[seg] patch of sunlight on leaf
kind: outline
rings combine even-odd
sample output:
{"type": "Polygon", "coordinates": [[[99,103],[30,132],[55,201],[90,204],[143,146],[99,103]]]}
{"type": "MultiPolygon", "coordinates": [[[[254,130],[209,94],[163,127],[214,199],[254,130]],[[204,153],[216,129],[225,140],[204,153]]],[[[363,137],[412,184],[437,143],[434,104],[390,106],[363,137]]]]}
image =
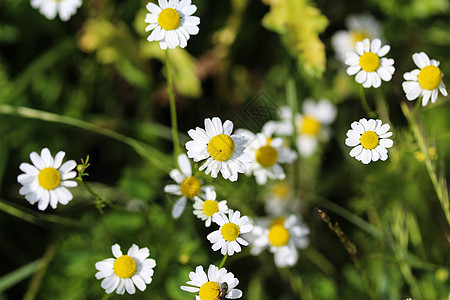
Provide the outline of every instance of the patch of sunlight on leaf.
{"type": "Polygon", "coordinates": [[[298,59],[299,65],[309,74],[316,77],[321,77],[325,69],[326,60],[325,47],[318,35],[324,31],[328,23],[327,18],[307,0],[265,0],[270,6],[270,11],[264,17],[262,21],[264,27],[280,34],[289,52],[298,59]]]}

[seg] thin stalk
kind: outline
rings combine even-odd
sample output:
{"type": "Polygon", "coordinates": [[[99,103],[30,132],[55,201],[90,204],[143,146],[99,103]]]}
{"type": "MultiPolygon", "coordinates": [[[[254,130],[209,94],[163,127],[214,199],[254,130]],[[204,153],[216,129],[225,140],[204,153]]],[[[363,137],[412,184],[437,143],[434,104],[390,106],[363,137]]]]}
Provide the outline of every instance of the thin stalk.
{"type": "Polygon", "coordinates": [[[106,300],[110,298],[113,294],[111,292],[110,294],[106,294],[100,299],[102,300],[106,300]]]}
{"type": "Polygon", "coordinates": [[[218,267],[220,269],[223,267],[228,257],[228,252],[223,258],[221,262],[218,267]]]}
{"type": "Polygon", "coordinates": [[[360,97],[361,103],[364,109],[368,115],[368,116],[372,118],[376,117],[376,113],[371,109],[367,101],[365,93],[364,88],[361,84],[360,86],[360,97]]]}
{"type": "MultiPolygon", "coordinates": [[[[445,178],[438,179],[438,176],[435,167],[432,162],[429,156],[428,149],[426,144],[424,135],[419,127],[417,119],[408,106],[405,102],[401,102],[401,108],[403,113],[408,121],[411,128],[414,136],[418,144],[421,151],[425,158],[425,163],[427,171],[439,201],[448,224],[450,227],[450,205],[448,193],[446,186],[446,182],[445,178]]],[[[446,238],[450,240],[450,236],[446,238]]]]}
{"type": "Polygon", "coordinates": [[[170,103],[171,123],[172,132],[172,136],[174,151],[175,163],[177,160],[177,156],[181,153],[179,144],[180,146],[178,135],[177,116],[175,99],[171,74],[169,62],[169,57],[168,50],[165,50],[165,64],[167,80],[168,87],[168,91],[170,103]]]}

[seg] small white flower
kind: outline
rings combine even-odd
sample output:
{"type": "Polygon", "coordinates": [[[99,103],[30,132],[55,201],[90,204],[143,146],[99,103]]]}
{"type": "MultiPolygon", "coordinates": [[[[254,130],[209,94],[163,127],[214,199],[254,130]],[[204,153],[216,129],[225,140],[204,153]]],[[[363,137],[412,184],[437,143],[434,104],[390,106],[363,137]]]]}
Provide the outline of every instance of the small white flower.
{"type": "Polygon", "coordinates": [[[73,159],[62,164],[65,154],[62,150],[56,154],[55,158],[52,157],[48,148],[43,148],[40,155],[33,151],[29,156],[33,164],[23,163],[18,167],[25,173],[21,174],[17,177],[18,182],[23,185],[19,191],[20,195],[25,195],[25,199],[32,205],[38,202],[38,210],[45,210],[49,205],[55,209],[58,203],[65,205],[72,200],[73,196],[67,188],[77,186],[77,181],[69,180],[76,177],[76,172],[72,170],[76,167],[76,163],[73,159]]]}
{"type": "Polygon", "coordinates": [[[426,106],[430,98],[432,103],[435,103],[438,97],[438,91],[440,91],[443,96],[447,96],[446,87],[442,79],[444,75],[443,74],[439,67],[440,62],[433,59],[430,60],[428,56],[424,52],[414,53],[412,56],[414,62],[419,68],[410,72],[406,72],[403,76],[406,81],[401,84],[408,100],[412,101],[422,96],[422,105],[426,106]]]}
{"type": "Polygon", "coordinates": [[[372,15],[364,14],[360,15],[351,15],[348,17],[346,19],[345,25],[348,30],[341,30],[336,32],[332,37],[331,43],[335,51],[338,58],[343,61],[345,60],[345,54],[354,50],[356,43],[363,40],[367,38],[370,39],[381,38],[380,31],[380,25],[379,21],[375,19],[372,15]]]}
{"type": "Polygon", "coordinates": [[[228,213],[230,217],[227,217],[225,213],[220,212],[213,215],[213,221],[220,226],[219,230],[214,231],[207,236],[207,239],[213,244],[211,248],[215,251],[221,249],[221,254],[225,256],[228,252],[230,256],[241,251],[241,245],[245,246],[249,245],[247,241],[240,237],[240,235],[252,231],[253,225],[249,224],[249,220],[247,216],[242,217],[239,211],[234,212],[230,209],[228,213]]]}
{"type": "Polygon", "coordinates": [[[392,79],[392,75],[395,71],[393,59],[384,58],[383,56],[387,54],[391,48],[388,44],[381,47],[381,41],[378,39],[374,39],[371,43],[368,39],[364,39],[362,42],[356,42],[356,52],[350,52],[346,54],[345,64],[349,66],[346,71],[348,75],[356,75],[355,80],[358,83],[362,84],[364,88],[368,88],[372,87],[377,88],[381,86],[381,80],[388,82],[392,79]]]}
{"type": "Polygon", "coordinates": [[[172,209],[172,215],[175,219],[180,217],[184,210],[186,206],[187,199],[194,199],[195,196],[198,196],[202,193],[204,193],[207,187],[214,189],[214,187],[210,186],[202,186],[200,180],[192,175],[192,169],[191,164],[186,154],[180,154],[177,159],[180,170],[174,169],[169,173],[170,177],[178,184],[169,184],[164,187],[164,192],[180,196],[174,205],[172,209]]]}
{"type": "Polygon", "coordinates": [[[190,281],[186,282],[191,286],[181,286],[181,290],[193,293],[197,293],[200,295],[196,295],[196,300],[213,300],[218,299],[219,294],[222,290],[226,290],[224,299],[237,299],[242,297],[242,291],[235,288],[238,284],[239,280],[235,278],[233,273],[229,272],[224,268],[220,268],[210,264],[207,275],[204,271],[202,266],[197,266],[195,272],[190,272],[189,275],[190,281]]]}
{"type": "Polygon", "coordinates": [[[350,151],[349,155],[355,158],[365,164],[379,160],[385,161],[388,157],[388,152],[387,148],[393,147],[393,141],[387,138],[392,137],[392,132],[388,132],[390,128],[390,124],[382,124],[382,120],[371,119],[367,120],[363,118],[359,120],[359,122],[356,121],[351,124],[352,129],[348,130],[345,144],[354,148],[350,151]]]}
{"type": "Polygon", "coordinates": [[[213,215],[218,212],[222,212],[224,213],[228,211],[227,201],[225,200],[220,201],[216,201],[216,192],[210,188],[206,188],[205,195],[205,201],[204,201],[198,197],[194,197],[195,202],[193,206],[194,210],[193,212],[197,217],[205,222],[205,227],[210,227],[213,215]]]}
{"type": "Polygon", "coordinates": [[[301,203],[299,198],[295,197],[295,194],[290,184],[284,181],[282,182],[277,182],[273,184],[269,187],[269,192],[265,201],[265,208],[266,214],[273,216],[278,216],[286,214],[288,212],[298,211],[301,210],[301,203]]]}
{"type": "Polygon", "coordinates": [[[189,158],[193,158],[195,162],[208,159],[199,169],[201,171],[205,169],[205,174],[210,174],[215,179],[220,171],[224,178],[232,181],[236,181],[238,177],[238,173],[243,173],[250,168],[252,157],[244,152],[245,146],[247,140],[239,135],[231,135],[233,128],[233,123],[227,119],[222,126],[222,122],[217,116],[211,119],[205,118],[205,129],[197,127],[188,131],[189,135],[193,140],[187,142],[185,146],[188,151],[187,154],[189,158]]]}
{"type": "MultiPolygon", "coordinates": [[[[327,99],[322,99],[318,102],[316,102],[310,98],[306,98],[302,107],[303,114],[295,113],[295,123],[297,134],[296,143],[300,155],[304,157],[308,157],[314,154],[320,140],[325,141],[329,138],[330,130],[329,132],[328,126],[335,120],[337,113],[336,107],[327,99]]],[[[266,123],[263,128],[263,132],[272,133],[282,136],[288,136],[293,134],[292,110],[288,107],[281,107],[280,112],[280,116],[281,120],[276,122],[274,121],[266,123]]]]}
{"type": "Polygon", "coordinates": [[[34,8],[39,8],[41,14],[45,16],[46,18],[51,20],[55,19],[56,15],[59,14],[60,19],[63,21],[68,21],[72,15],[74,15],[79,7],[82,5],[82,0],[31,0],[31,6],[34,8]]]}
{"type": "Polygon", "coordinates": [[[309,233],[309,229],[302,223],[298,217],[294,215],[291,215],[286,218],[282,217],[271,219],[273,220],[262,219],[256,220],[256,224],[251,233],[253,241],[251,243],[252,248],[250,252],[254,255],[258,255],[268,247],[270,252],[274,253],[275,264],[279,267],[287,267],[294,266],[298,260],[298,255],[297,248],[303,249],[307,247],[309,243],[307,236],[309,233]]]}
{"type": "Polygon", "coordinates": [[[279,163],[292,163],[297,157],[297,153],[283,145],[283,138],[273,138],[269,135],[262,133],[254,134],[247,130],[244,136],[250,140],[246,146],[245,152],[249,154],[253,159],[250,170],[248,170],[248,173],[253,173],[258,184],[262,185],[267,182],[267,178],[283,180],[286,177],[283,169],[279,163]]]}
{"type": "Polygon", "coordinates": [[[153,3],[149,2],[146,7],[149,12],[146,16],[145,22],[150,24],[145,28],[146,32],[153,30],[147,39],[149,41],[159,41],[161,49],[165,50],[168,48],[173,49],[177,47],[185,48],[190,35],[196,35],[199,31],[198,26],[200,22],[200,18],[191,15],[198,9],[195,5],[191,5],[191,0],[158,0],[159,6],[153,3]]]}
{"type": "Polygon", "coordinates": [[[128,250],[127,255],[123,255],[118,244],[114,244],[112,247],[112,252],[115,258],[109,258],[96,263],[95,268],[99,271],[94,275],[98,279],[104,278],[100,286],[109,294],[116,290],[116,293],[122,295],[126,292],[130,294],[135,294],[135,286],[142,291],[146,290],[146,285],[151,283],[154,272],[153,268],[156,266],[155,260],[148,258],[150,254],[148,248],[140,248],[134,244],[128,250]]]}

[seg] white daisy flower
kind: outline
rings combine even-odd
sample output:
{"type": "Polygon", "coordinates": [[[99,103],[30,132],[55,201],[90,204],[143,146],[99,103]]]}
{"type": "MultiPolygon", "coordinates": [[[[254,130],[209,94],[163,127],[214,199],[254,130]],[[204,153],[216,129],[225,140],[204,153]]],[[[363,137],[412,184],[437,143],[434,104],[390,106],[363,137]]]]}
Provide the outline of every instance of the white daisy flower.
{"type": "Polygon", "coordinates": [[[173,49],[178,46],[182,48],[185,48],[190,35],[196,35],[199,31],[198,26],[200,22],[200,18],[192,15],[197,9],[196,5],[191,5],[191,0],[158,0],[159,6],[153,3],[149,2],[146,7],[149,12],[146,16],[145,22],[150,24],[145,28],[146,32],[153,31],[146,40],[151,41],[159,41],[161,49],[165,50],[168,48],[173,49]]]}
{"type": "Polygon", "coordinates": [[[114,244],[112,247],[112,252],[115,258],[109,258],[96,263],[95,268],[99,271],[94,275],[98,279],[104,278],[100,286],[109,294],[116,290],[116,293],[122,295],[126,292],[130,294],[135,294],[135,286],[142,291],[146,290],[146,285],[151,283],[154,272],[153,268],[156,266],[155,260],[148,258],[150,254],[147,247],[139,249],[137,245],[133,244],[128,250],[127,255],[123,255],[118,244],[114,244]]]}
{"type": "Polygon", "coordinates": [[[186,206],[187,199],[194,199],[194,197],[198,196],[205,192],[206,188],[214,189],[214,186],[202,186],[200,180],[192,175],[192,169],[191,164],[187,156],[183,153],[178,156],[178,165],[180,170],[176,169],[172,170],[169,175],[177,184],[169,184],[164,187],[164,192],[180,196],[175,203],[172,209],[172,215],[175,219],[180,217],[184,210],[186,206]]]}
{"type": "Polygon", "coordinates": [[[290,184],[284,181],[282,182],[277,182],[269,187],[269,193],[267,193],[267,197],[265,200],[265,208],[266,214],[273,216],[277,216],[286,214],[288,212],[297,211],[301,210],[300,199],[295,197],[295,194],[290,184]]]}
{"type": "Polygon", "coordinates": [[[195,272],[190,272],[189,275],[190,281],[186,282],[191,286],[181,286],[181,290],[193,293],[199,293],[195,296],[197,300],[205,300],[228,299],[237,299],[242,297],[242,291],[235,288],[238,284],[239,280],[235,278],[233,273],[229,272],[224,268],[220,268],[210,264],[207,275],[204,271],[202,266],[197,266],[195,272]],[[223,291],[224,298],[219,298],[219,293],[223,291]]]}
{"type": "Polygon", "coordinates": [[[258,184],[262,185],[267,182],[267,178],[283,180],[286,177],[283,169],[279,163],[292,163],[297,157],[296,152],[290,149],[285,146],[282,138],[273,138],[269,135],[262,133],[254,134],[248,131],[246,137],[250,137],[246,147],[245,152],[252,156],[253,159],[249,173],[253,173],[258,184]]]}
{"type": "Polygon", "coordinates": [[[374,39],[371,43],[369,39],[365,39],[361,42],[356,42],[356,52],[350,52],[346,54],[345,64],[349,66],[346,71],[348,75],[356,75],[355,80],[358,83],[362,84],[364,88],[368,88],[372,87],[377,88],[381,86],[381,80],[388,82],[392,79],[392,75],[395,71],[393,59],[384,58],[383,56],[387,54],[391,48],[388,44],[381,47],[381,41],[378,39],[374,39]]]}
{"type": "Polygon", "coordinates": [[[447,96],[446,87],[442,79],[444,75],[443,74],[439,67],[440,62],[433,59],[430,60],[428,56],[424,52],[414,53],[412,56],[414,62],[419,68],[410,72],[406,72],[403,76],[406,81],[401,84],[408,100],[412,101],[422,96],[422,105],[426,106],[430,98],[432,103],[435,103],[438,96],[438,91],[440,91],[443,96],[447,96]]]}
{"type": "Polygon", "coordinates": [[[249,245],[247,241],[240,237],[240,235],[252,231],[253,225],[249,224],[249,220],[247,216],[242,217],[239,211],[234,212],[230,209],[228,212],[229,216],[228,218],[225,213],[219,212],[213,215],[213,221],[220,226],[219,230],[214,231],[207,236],[207,239],[213,244],[211,248],[215,251],[221,249],[221,254],[225,256],[228,252],[230,256],[241,251],[241,245],[245,246],[249,245]]]}
{"type": "MultiPolygon", "coordinates": [[[[308,157],[314,154],[320,140],[325,141],[329,138],[329,131],[328,126],[335,120],[337,113],[336,107],[327,99],[322,99],[318,102],[316,102],[310,98],[306,98],[302,107],[303,115],[298,113],[295,114],[295,123],[297,134],[296,143],[300,155],[304,157],[308,157]]],[[[282,107],[280,110],[280,121],[269,123],[263,127],[263,132],[272,133],[282,136],[288,136],[293,134],[292,110],[288,107],[282,107]]]]}
{"type": "Polygon", "coordinates": [[[205,195],[205,201],[196,196],[194,198],[195,201],[193,205],[194,209],[193,213],[200,219],[205,221],[205,227],[210,227],[213,215],[218,212],[222,212],[224,213],[228,211],[227,201],[225,200],[220,201],[216,201],[216,192],[210,188],[206,188],[205,195]]]}
{"type": "Polygon", "coordinates": [[[351,124],[352,129],[348,130],[345,144],[354,148],[350,151],[349,155],[355,158],[365,164],[379,160],[385,161],[388,157],[388,152],[387,148],[393,147],[393,141],[387,138],[392,137],[392,132],[388,132],[390,128],[390,124],[382,124],[382,120],[371,119],[367,120],[363,118],[359,120],[359,122],[356,121],[351,124]]]}
{"type": "Polygon", "coordinates": [[[56,15],[59,14],[60,19],[63,21],[68,21],[72,15],[74,15],[79,7],[82,5],[82,0],[31,0],[31,6],[34,8],[39,8],[40,13],[46,17],[46,18],[51,20],[55,19],[56,15]]]}
{"type": "Polygon", "coordinates": [[[379,21],[375,19],[372,15],[364,14],[360,15],[351,15],[347,17],[345,22],[347,30],[341,30],[336,32],[332,37],[331,43],[335,51],[338,58],[343,61],[345,60],[345,54],[354,50],[356,43],[363,40],[367,38],[371,40],[377,38],[381,38],[380,29],[380,25],[379,21]]]}
{"type": "Polygon", "coordinates": [[[298,255],[297,248],[303,249],[307,247],[309,243],[307,236],[309,233],[309,229],[300,220],[296,215],[291,215],[285,218],[281,217],[275,218],[271,220],[263,219],[256,220],[256,224],[251,233],[253,241],[251,243],[252,246],[251,251],[252,255],[258,255],[268,247],[270,252],[274,253],[274,258],[276,266],[281,267],[287,267],[294,266],[298,260],[298,255]]]}
{"type": "Polygon", "coordinates": [[[30,158],[33,164],[23,163],[18,167],[25,173],[18,176],[17,181],[23,185],[19,191],[19,195],[24,195],[26,200],[32,205],[38,202],[38,210],[45,210],[49,205],[55,209],[58,203],[65,205],[72,200],[73,196],[67,188],[77,186],[77,181],[69,180],[76,177],[76,172],[72,170],[76,167],[76,163],[73,159],[61,164],[66,153],[61,151],[56,154],[55,158],[52,157],[48,148],[41,149],[41,155],[35,152],[30,153],[30,158]]]}
{"type": "Polygon", "coordinates": [[[245,146],[247,140],[239,135],[231,135],[233,128],[233,123],[227,119],[222,126],[222,122],[217,116],[211,119],[205,118],[205,130],[201,128],[192,129],[188,131],[189,136],[194,140],[187,142],[185,146],[188,151],[187,154],[189,158],[193,158],[195,162],[208,159],[199,169],[201,171],[206,169],[205,173],[210,175],[215,179],[220,171],[224,178],[232,181],[236,181],[238,177],[238,173],[243,173],[250,168],[252,157],[244,152],[245,146]]]}

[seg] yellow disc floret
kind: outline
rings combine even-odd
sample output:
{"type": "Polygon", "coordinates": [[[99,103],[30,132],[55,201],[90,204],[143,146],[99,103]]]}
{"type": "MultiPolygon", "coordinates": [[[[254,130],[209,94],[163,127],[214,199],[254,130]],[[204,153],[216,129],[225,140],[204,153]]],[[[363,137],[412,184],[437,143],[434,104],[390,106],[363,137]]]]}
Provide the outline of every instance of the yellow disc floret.
{"type": "Polygon", "coordinates": [[[279,247],[286,245],[288,243],[290,235],[288,230],[282,225],[278,224],[271,226],[269,233],[269,240],[270,244],[274,246],[279,247]]]}
{"type": "Polygon", "coordinates": [[[229,159],[233,155],[235,148],[235,144],[232,138],[225,134],[221,134],[213,137],[209,142],[207,146],[207,151],[212,158],[218,161],[225,161],[229,159]]]}
{"type": "Polygon", "coordinates": [[[308,135],[316,136],[319,132],[321,128],[321,123],[316,119],[310,116],[304,116],[302,119],[301,127],[300,129],[300,133],[308,135]]]}
{"type": "Polygon", "coordinates": [[[165,30],[173,30],[177,29],[180,25],[180,16],[178,12],[175,9],[171,8],[166,8],[160,13],[158,18],[158,22],[161,28],[165,30]]]}
{"type": "Polygon", "coordinates": [[[220,288],[218,283],[213,281],[208,281],[201,286],[199,291],[199,295],[201,300],[216,300],[219,295],[220,288]]]}
{"type": "Polygon", "coordinates": [[[371,39],[371,34],[368,30],[362,29],[358,30],[354,30],[350,32],[350,35],[353,42],[353,44],[355,44],[360,41],[362,41],[367,38],[370,39],[371,39]]]}
{"type": "Polygon", "coordinates": [[[38,179],[39,185],[43,188],[47,190],[51,190],[55,189],[59,185],[61,181],[61,177],[59,172],[57,169],[50,167],[41,170],[38,175],[38,179]]]}
{"type": "Polygon", "coordinates": [[[180,190],[183,196],[184,196],[191,199],[195,196],[199,195],[201,191],[201,184],[198,179],[192,176],[184,179],[182,183],[180,185],[180,190]]]}
{"type": "Polygon", "coordinates": [[[239,228],[236,224],[232,223],[227,223],[222,226],[221,233],[223,237],[226,241],[232,241],[236,240],[240,233],[239,228]]]}
{"type": "Polygon", "coordinates": [[[113,266],[113,269],[116,275],[121,278],[131,278],[135,273],[137,269],[136,263],[134,259],[127,255],[122,255],[122,256],[116,259],[113,266]]]}
{"type": "Polygon", "coordinates": [[[429,90],[433,90],[437,88],[440,84],[442,80],[442,74],[439,68],[433,65],[429,65],[429,66],[424,67],[420,72],[418,76],[418,82],[423,89],[429,90]]]}
{"type": "Polygon", "coordinates": [[[375,132],[371,131],[367,131],[363,133],[360,139],[360,142],[363,148],[370,150],[373,149],[377,147],[379,142],[379,138],[377,134],[375,132]]]}
{"type": "Polygon", "coordinates": [[[267,145],[259,148],[256,153],[256,160],[261,166],[266,168],[269,167],[273,166],[278,160],[278,152],[274,147],[267,145]]]}
{"type": "Polygon", "coordinates": [[[360,58],[360,65],[363,71],[370,72],[376,71],[379,67],[380,65],[380,61],[379,56],[372,52],[365,52],[360,58]]]}
{"type": "Polygon", "coordinates": [[[213,216],[214,214],[215,213],[219,211],[218,202],[214,200],[206,200],[203,205],[203,212],[208,216],[213,216]]]}

